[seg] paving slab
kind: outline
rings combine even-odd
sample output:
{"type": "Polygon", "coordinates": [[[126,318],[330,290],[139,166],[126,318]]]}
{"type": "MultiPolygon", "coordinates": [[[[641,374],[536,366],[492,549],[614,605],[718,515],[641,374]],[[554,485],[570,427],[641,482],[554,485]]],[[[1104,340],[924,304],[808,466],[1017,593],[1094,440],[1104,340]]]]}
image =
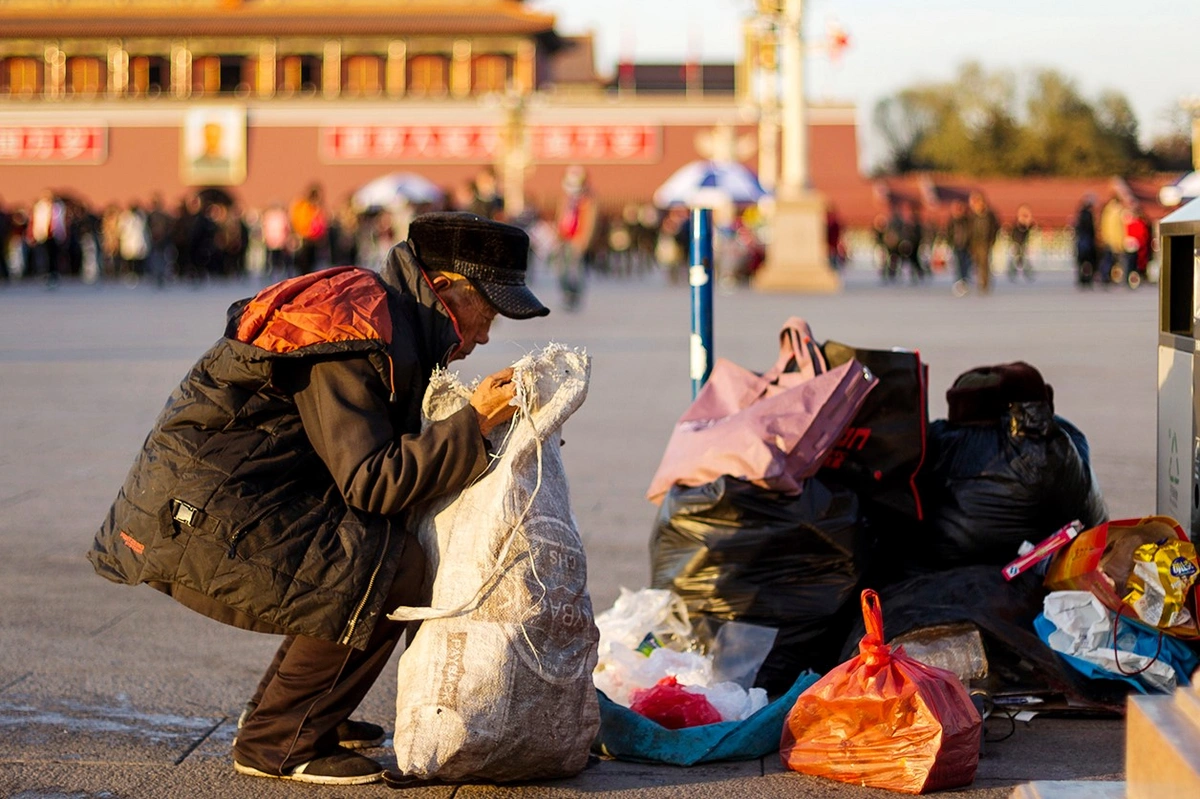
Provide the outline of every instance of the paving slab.
{"type": "MultiPolygon", "coordinates": [[[[194,360],[222,332],[226,306],[256,289],[250,283],[168,288],[65,284],[53,293],[38,285],[0,286],[0,797],[173,797],[394,796],[382,786],[333,789],[234,775],[228,753],[233,723],[278,640],[225,627],[183,609],[151,589],[116,586],[96,577],[83,555],[166,397],[194,360]]],[[[992,296],[953,298],[944,275],[931,286],[881,286],[868,269],[849,274],[843,293],[828,297],[718,292],[715,312],[716,354],[755,369],[775,361],[777,328],[788,315],[806,317],[818,337],[864,346],[917,348],[931,367],[931,417],[945,416],[944,392],[956,375],[974,366],[1024,359],[1038,366],[1055,389],[1056,409],[1088,434],[1094,465],[1114,518],[1154,511],[1157,304],[1154,290],[1077,291],[1064,274],[1041,274],[1033,285],[998,282],[992,296]]],[[[658,281],[592,282],[579,313],[564,313],[553,281],[542,274],[534,284],[555,313],[529,322],[500,321],[489,344],[457,367],[465,377],[488,374],[551,340],[585,348],[594,358],[589,398],[562,431],[573,505],[587,549],[589,586],[596,611],[610,607],[621,587],[642,588],[649,580],[648,544],[657,510],[642,497],[675,421],[689,403],[688,290],[658,281]]],[[[604,761],[572,779],[535,785],[426,788],[408,795],[440,797],[502,793],[523,796],[869,797],[885,794],[785,772],[774,758],[685,769],[604,761]]],[[[1036,717],[1005,741],[987,744],[975,784],[958,795],[1000,798],[1028,780],[1121,780],[1122,723],[1036,717]]],[[[393,663],[363,703],[359,716],[392,728],[395,692],[393,663]]],[[[387,765],[391,754],[380,748],[369,752],[387,765]]]]}

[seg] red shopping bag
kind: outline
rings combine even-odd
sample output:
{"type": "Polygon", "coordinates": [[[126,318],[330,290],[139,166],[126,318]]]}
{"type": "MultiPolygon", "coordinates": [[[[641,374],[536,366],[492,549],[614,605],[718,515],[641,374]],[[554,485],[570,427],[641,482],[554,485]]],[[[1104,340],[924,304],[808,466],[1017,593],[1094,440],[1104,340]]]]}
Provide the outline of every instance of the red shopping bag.
{"type": "Polygon", "coordinates": [[[868,590],[862,592],[862,607],[867,632],[860,643],[860,654],[834,669],[800,695],[785,721],[780,751],[784,765],[790,769],[843,782],[915,794],[971,784],[978,764],[982,722],[963,685],[952,672],[928,666],[908,657],[901,646],[894,649],[884,643],[882,612],[876,592],[868,590]]]}
{"type": "Polygon", "coordinates": [[[832,370],[827,370],[824,358],[814,341],[808,324],[796,316],[786,320],[780,335],[780,355],[772,368],[761,375],[719,358],[707,382],[676,425],[646,496],[658,504],[673,485],[701,486],[725,475],[789,494],[798,494],[805,479],[815,474],[851,419],[856,415],[877,379],[857,361],[851,360],[832,370]]]}

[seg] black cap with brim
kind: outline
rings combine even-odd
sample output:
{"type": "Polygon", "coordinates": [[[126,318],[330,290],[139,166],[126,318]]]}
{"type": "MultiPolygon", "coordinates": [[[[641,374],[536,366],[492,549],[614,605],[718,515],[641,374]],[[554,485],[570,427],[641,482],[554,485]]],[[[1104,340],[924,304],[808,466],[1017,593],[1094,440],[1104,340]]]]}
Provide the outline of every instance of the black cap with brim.
{"type": "Polygon", "coordinates": [[[514,319],[526,319],[545,316],[550,313],[550,309],[542,304],[525,284],[515,285],[500,284],[466,276],[469,281],[500,315],[514,319]]]}
{"type": "Polygon", "coordinates": [[[420,215],[410,223],[409,242],[421,263],[429,270],[457,273],[465,277],[500,315],[515,319],[525,319],[548,315],[549,309],[541,303],[524,283],[529,254],[529,236],[518,227],[492,221],[466,212],[443,212],[420,215]]]}

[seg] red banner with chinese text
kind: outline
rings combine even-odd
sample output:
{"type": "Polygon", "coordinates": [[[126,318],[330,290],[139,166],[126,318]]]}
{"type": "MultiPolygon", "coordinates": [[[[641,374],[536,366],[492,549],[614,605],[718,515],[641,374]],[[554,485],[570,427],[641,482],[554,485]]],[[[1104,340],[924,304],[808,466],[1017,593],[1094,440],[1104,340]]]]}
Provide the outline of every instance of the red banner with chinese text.
{"type": "Polygon", "coordinates": [[[101,126],[19,125],[0,126],[0,163],[7,164],[99,164],[105,162],[107,155],[107,128],[101,126]]]}
{"type": "MultiPolygon", "coordinates": [[[[488,125],[347,125],[322,128],[320,137],[321,157],[326,162],[395,162],[494,161],[502,154],[501,128],[488,125]]],[[[537,125],[528,127],[532,160],[543,162],[657,161],[661,153],[661,130],[658,126],[638,125],[537,125]]]]}

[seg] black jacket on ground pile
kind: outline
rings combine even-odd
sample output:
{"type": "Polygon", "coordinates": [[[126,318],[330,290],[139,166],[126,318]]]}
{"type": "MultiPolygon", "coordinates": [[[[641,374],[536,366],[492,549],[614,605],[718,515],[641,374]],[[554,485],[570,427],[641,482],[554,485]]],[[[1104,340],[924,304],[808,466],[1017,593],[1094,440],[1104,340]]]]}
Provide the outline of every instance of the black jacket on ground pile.
{"type": "Polygon", "coordinates": [[[379,619],[407,536],[402,512],[411,505],[463,487],[487,467],[486,445],[471,407],[420,431],[420,404],[433,369],[446,363],[460,342],[457,326],[405,244],[395,247],[382,275],[345,266],[284,281],[230,307],[226,335],[204,354],[168,400],[100,530],[89,557],[98,573],[118,583],[149,583],[205,615],[249,630],[302,635],[362,647],[379,619]]]}

